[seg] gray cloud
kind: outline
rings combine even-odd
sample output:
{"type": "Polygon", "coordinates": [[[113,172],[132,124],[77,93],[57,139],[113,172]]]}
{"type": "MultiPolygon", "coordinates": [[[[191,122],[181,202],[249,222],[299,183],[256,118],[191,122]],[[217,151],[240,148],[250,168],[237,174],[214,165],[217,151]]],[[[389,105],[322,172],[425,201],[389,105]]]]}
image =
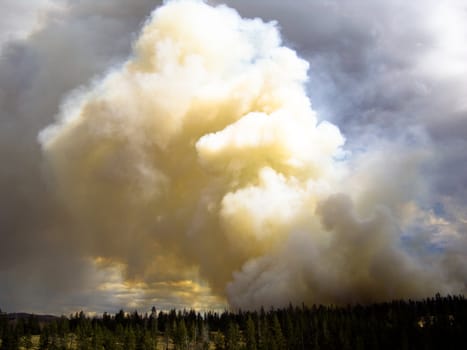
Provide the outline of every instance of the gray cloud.
{"type": "Polygon", "coordinates": [[[435,1],[413,1],[409,4],[402,1],[303,1],[292,5],[279,1],[239,1],[226,2],[235,7],[245,16],[255,16],[278,21],[286,38],[310,63],[309,95],[314,107],[320,116],[336,123],[347,138],[347,146],[355,152],[371,149],[382,141],[407,146],[407,150],[430,150],[432,156],[426,159],[422,181],[428,183],[431,198],[425,198],[424,206],[432,206],[442,198],[446,196],[457,203],[457,211],[467,206],[466,191],[467,176],[465,152],[461,151],[466,145],[467,106],[464,101],[467,90],[467,48],[463,39],[467,34],[467,7],[464,1],[453,1],[441,4],[435,1]]]}
{"type": "Polygon", "coordinates": [[[39,131],[54,120],[64,96],[96,76],[102,74],[114,64],[122,61],[130,52],[132,39],[157,1],[117,2],[101,2],[96,6],[93,1],[76,2],[58,2],[53,11],[47,12],[36,2],[37,8],[18,2],[2,2],[2,16],[11,19],[12,29],[16,32],[33,28],[37,29],[17,41],[14,34],[4,41],[0,51],[0,161],[2,165],[0,172],[0,240],[0,275],[2,280],[0,294],[0,305],[7,310],[22,310],[63,312],[68,306],[48,303],[44,307],[44,301],[63,298],[71,303],[65,296],[74,294],[79,287],[85,289],[89,273],[87,265],[76,246],[77,242],[66,237],[62,229],[68,225],[66,215],[49,189],[44,172],[40,147],[36,137],[39,131]],[[37,15],[41,15],[41,26],[34,27],[37,15]]]}

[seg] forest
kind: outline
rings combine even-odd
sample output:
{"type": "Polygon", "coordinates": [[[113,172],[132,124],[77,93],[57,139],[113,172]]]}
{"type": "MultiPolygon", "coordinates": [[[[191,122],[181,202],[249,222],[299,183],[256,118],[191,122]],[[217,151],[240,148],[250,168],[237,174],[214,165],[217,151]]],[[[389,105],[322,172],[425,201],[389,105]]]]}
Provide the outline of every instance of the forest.
{"type": "Polygon", "coordinates": [[[193,310],[180,310],[160,311],[153,307],[148,313],[125,312],[121,309],[118,313],[89,317],[82,311],[66,317],[45,317],[29,314],[8,314],[0,311],[0,324],[1,350],[33,349],[48,350],[105,350],[110,349],[133,350],[178,349],[182,350],[195,349],[253,350],[326,349],[467,349],[467,302],[464,296],[437,296],[421,300],[402,300],[364,305],[349,305],[345,307],[293,305],[283,308],[253,311],[197,312],[193,310]]]}

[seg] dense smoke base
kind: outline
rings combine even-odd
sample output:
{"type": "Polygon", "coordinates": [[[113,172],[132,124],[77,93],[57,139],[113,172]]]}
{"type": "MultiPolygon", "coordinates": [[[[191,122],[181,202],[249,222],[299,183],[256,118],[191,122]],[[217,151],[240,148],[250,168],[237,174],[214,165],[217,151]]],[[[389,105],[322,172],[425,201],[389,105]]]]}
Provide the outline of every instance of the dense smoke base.
{"type": "MultiPolygon", "coordinates": [[[[90,88],[78,91],[64,103],[58,122],[39,134],[51,182],[72,217],[81,250],[90,256],[125,265],[126,279],[151,284],[181,276],[206,280],[215,294],[226,296],[233,307],[253,308],[263,305],[283,305],[290,302],[339,303],[370,301],[402,297],[419,297],[438,292],[460,291],[462,276],[445,274],[441,257],[431,258],[429,270],[424,268],[427,257],[422,254],[411,257],[400,246],[400,235],[390,208],[376,208],[382,197],[366,196],[364,188],[375,186],[366,176],[347,176],[345,167],[342,135],[333,124],[318,121],[305,92],[308,64],[283,45],[274,23],[241,19],[236,12],[223,6],[214,8],[198,1],[173,1],[152,13],[135,44],[133,57],[90,88]]],[[[389,196],[391,201],[399,200],[397,191],[389,196]]]]}

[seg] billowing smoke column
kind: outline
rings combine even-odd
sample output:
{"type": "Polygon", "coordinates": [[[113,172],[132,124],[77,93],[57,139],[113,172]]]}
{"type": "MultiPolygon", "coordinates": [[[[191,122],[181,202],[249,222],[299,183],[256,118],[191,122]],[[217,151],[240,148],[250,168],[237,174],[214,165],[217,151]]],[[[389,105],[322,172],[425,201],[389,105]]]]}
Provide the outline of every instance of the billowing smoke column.
{"type": "Polygon", "coordinates": [[[79,238],[75,242],[89,257],[97,257],[126,266],[125,275],[128,280],[150,283],[169,280],[181,275],[207,282],[215,294],[226,297],[233,307],[251,308],[292,303],[338,303],[374,301],[400,297],[417,297],[456,289],[456,283],[446,284],[438,268],[425,269],[421,259],[411,257],[401,247],[398,229],[389,211],[367,203],[359,204],[354,189],[365,185],[347,175],[343,137],[333,124],[318,121],[305,91],[308,64],[283,44],[275,24],[241,18],[235,11],[224,6],[212,7],[200,1],[172,1],[153,12],[134,45],[134,53],[123,65],[112,70],[90,87],[75,92],[63,106],[57,122],[41,132],[40,138],[51,184],[74,219],[69,231],[75,230],[79,238]]]}

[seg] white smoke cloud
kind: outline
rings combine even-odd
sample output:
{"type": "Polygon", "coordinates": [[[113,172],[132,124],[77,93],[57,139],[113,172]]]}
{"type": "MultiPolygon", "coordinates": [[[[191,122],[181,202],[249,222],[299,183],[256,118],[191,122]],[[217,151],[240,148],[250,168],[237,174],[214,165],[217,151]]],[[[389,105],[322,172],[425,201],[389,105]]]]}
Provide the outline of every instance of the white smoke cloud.
{"type": "Polygon", "coordinates": [[[373,301],[402,297],[421,297],[437,292],[455,292],[463,286],[455,279],[446,282],[441,263],[427,271],[421,258],[411,257],[400,244],[400,237],[393,213],[409,200],[404,190],[414,185],[418,174],[416,160],[388,159],[389,173],[365,178],[365,167],[372,164],[366,156],[349,177],[346,163],[338,160],[344,140],[338,128],[327,122],[319,122],[306,94],[307,63],[282,44],[275,23],[243,19],[233,10],[224,6],[212,7],[200,1],[173,1],[154,11],[134,45],[134,52],[130,59],[89,88],[69,98],[55,124],[42,131],[40,138],[56,191],[73,216],[88,254],[106,258],[126,266],[126,278],[150,284],[169,266],[179,265],[174,274],[190,271],[187,278],[199,278],[208,282],[215,294],[227,297],[232,307],[255,308],[262,304],[283,305],[293,302],[338,303],[373,301]],[[414,174],[403,181],[391,173],[412,168],[414,174]],[[157,266],[151,262],[160,255],[165,257],[157,266]]]}

